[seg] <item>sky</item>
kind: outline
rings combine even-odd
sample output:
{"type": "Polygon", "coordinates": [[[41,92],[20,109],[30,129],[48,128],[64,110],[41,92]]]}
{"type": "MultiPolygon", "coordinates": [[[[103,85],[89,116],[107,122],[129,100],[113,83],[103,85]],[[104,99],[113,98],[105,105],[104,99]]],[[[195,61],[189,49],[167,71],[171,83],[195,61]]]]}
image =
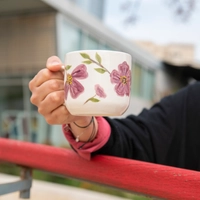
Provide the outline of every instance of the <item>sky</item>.
{"type": "Polygon", "coordinates": [[[123,22],[125,15],[126,14],[121,11],[120,6],[123,0],[106,0],[105,13],[104,20],[105,24],[119,34],[123,36],[128,39],[135,40],[146,40],[154,42],[157,44],[180,43],[193,44],[195,47],[195,59],[200,62],[200,1],[197,0],[197,4],[195,9],[190,18],[185,22],[180,22],[173,14],[171,8],[167,7],[164,0],[142,0],[139,8],[137,12],[138,19],[136,23],[128,26],[123,22]]]}

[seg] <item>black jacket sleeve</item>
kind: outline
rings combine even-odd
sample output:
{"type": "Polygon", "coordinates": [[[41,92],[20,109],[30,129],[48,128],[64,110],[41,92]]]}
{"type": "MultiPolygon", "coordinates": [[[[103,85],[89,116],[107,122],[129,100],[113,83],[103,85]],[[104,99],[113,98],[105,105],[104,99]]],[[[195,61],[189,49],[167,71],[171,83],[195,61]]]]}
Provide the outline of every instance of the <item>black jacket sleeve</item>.
{"type": "Polygon", "coordinates": [[[175,94],[164,98],[150,109],[144,109],[138,116],[130,115],[122,119],[116,119],[106,118],[110,125],[112,130],[111,135],[107,143],[99,150],[92,154],[102,154],[128,158],[178,167],[196,170],[200,170],[200,82],[197,82],[182,89],[175,94]]]}

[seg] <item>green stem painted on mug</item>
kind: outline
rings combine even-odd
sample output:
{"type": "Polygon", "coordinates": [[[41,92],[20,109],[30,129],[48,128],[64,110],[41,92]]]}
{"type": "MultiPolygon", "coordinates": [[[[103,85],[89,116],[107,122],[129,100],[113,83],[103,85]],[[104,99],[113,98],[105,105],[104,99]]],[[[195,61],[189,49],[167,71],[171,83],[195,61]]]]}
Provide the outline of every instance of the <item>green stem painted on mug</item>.
{"type": "Polygon", "coordinates": [[[110,74],[112,73],[110,72],[101,64],[90,58],[88,59],[102,68],[107,72],[110,74]]]}

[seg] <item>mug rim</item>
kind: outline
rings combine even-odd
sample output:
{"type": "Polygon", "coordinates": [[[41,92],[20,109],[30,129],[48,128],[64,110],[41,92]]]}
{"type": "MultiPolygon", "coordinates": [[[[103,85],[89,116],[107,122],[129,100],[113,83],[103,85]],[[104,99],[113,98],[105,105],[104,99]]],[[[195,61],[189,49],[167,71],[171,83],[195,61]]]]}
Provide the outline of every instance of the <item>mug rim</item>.
{"type": "Polygon", "coordinates": [[[120,54],[125,54],[130,56],[132,55],[126,52],[113,50],[103,50],[99,49],[101,50],[96,49],[88,50],[90,49],[87,50],[86,48],[85,50],[81,50],[71,51],[67,53],[66,54],[66,55],[78,53],[82,52],[86,52],[90,53],[91,52],[96,52],[94,51],[99,52],[111,53],[120,54]]]}

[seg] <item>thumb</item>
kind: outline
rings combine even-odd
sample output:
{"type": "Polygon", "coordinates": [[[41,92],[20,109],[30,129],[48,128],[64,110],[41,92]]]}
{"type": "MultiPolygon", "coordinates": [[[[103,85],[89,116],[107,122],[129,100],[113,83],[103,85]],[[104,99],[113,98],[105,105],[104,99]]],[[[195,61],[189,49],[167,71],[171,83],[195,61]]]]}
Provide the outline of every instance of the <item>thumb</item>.
{"type": "Polygon", "coordinates": [[[46,66],[49,70],[54,72],[59,71],[63,70],[62,69],[62,65],[63,65],[60,59],[56,56],[51,56],[53,57],[49,57],[47,61],[46,66]]]}

